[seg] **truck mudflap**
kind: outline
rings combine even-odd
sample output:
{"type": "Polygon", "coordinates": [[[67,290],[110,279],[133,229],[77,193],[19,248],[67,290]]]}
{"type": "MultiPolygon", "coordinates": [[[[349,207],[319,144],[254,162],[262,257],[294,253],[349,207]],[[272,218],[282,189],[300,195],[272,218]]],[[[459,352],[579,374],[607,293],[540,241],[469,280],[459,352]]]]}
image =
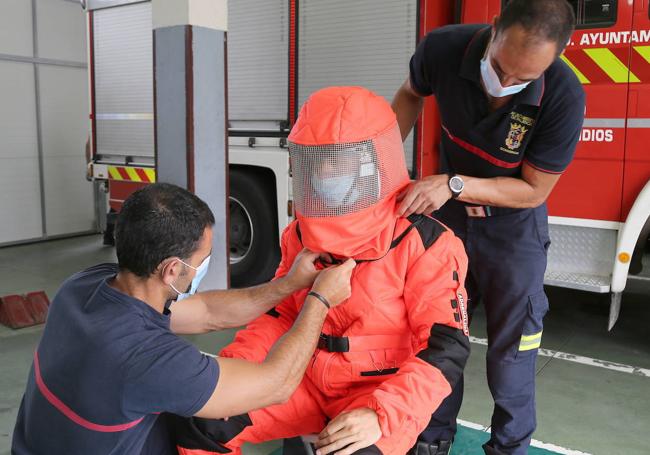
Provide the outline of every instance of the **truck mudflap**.
{"type": "Polygon", "coordinates": [[[650,218],[650,181],[648,181],[636,199],[631,209],[625,222],[619,231],[612,276],[611,290],[612,294],[609,317],[608,330],[613,328],[618,318],[620,310],[622,293],[626,286],[629,273],[630,264],[636,247],[646,224],[650,218]]]}

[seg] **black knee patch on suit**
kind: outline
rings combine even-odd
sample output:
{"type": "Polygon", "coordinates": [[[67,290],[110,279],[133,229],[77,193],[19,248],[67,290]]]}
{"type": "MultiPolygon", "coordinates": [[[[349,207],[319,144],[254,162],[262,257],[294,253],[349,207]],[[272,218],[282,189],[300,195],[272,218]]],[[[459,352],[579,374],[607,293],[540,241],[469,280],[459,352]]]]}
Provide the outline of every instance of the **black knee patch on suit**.
{"type": "Polygon", "coordinates": [[[371,446],[361,449],[353,453],[353,455],[383,455],[380,449],[375,445],[371,445],[371,446]]]}
{"type": "Polygon", "coordinates": [[[176,417],[173,424],[177,445],[189,449],[197,449],[222,453],[231,453],[230,449],[226,448],[224,444],[228,443],[238,435],[248,426],[253,424],[247,413],[239,416],[232,417],[227,420],[221,419],[207,419],[195,417],[189,418],[176,417]]]}
{"type": "MultiPolygon", "coordinates": [[[[307,449],[301,439],[302,438],[292,438],[291,440],[285,439],[282,455],[312,455],[316,453],[316,448],[314,444],[310,444],[311,448],[311,452],[307,449]]],[[[382,451],[374,444],[370,446],[354,452],[353,455],[383,455],[382,451]]]]}
{"type": "Polygon", "coordinates": [[[464,369],[470,353],[470,346],[469,339],[461,330],[440,324],[435,324],[431,330],[427,348],[418,353],[417,357],[437,368],[441,371],[451,386],[453,388],[460,378],[464,369]]]}

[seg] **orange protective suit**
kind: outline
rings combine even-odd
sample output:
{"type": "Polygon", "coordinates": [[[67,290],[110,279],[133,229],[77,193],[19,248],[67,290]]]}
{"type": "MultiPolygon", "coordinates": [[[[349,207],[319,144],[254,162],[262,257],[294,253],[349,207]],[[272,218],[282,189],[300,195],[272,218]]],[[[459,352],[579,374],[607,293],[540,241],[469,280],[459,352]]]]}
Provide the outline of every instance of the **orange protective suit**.
{"type": "MultiPolygon", "coordinates": [[[[179,452],[186,455],[238,451],[242,442],[256,442],[321,432],[328,420],[345,411],[368,406],[377,413],[383,437],[369,453],[406,454],[461,374],[469,353],[464,283],[468,262],[461,242],[449,229],[430,217],[417,215],[402,219],[396,215],[396,196],[409,182],[400,134],[393,111],[385,100],[360,87],[335,87],[316,92],[306,103],[289,137],[297,220],[286,227],[281,240],[282,259],[275,277],[287,274],[296,256],[304,247],[342,259],[352,257],[358,261],[351,280],[352,294],[348,301],[330,311],[322,330],[321,342],[297,391],[287,403],[262,409],[224,421],[193,418],[180,427],[179,452]],[[354,186],[324,200],[316,195],[314,175],[330,167],[338,177],[354,174],[354,186]]],[[[309,289],[303,289],[283,301],[275,309],[250,323],[220,355],[262,361],[273,345],[294,323],[309,289]]]]}

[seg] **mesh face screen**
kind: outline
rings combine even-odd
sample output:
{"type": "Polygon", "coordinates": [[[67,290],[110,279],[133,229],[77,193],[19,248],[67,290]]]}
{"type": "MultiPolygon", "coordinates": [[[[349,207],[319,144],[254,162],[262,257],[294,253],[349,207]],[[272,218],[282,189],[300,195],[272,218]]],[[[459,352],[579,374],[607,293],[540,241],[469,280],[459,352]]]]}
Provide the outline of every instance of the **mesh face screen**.
{"type": "Polygon", "coordinates": [[[333,217],[345,215],[363,210],[375,204],[392,192],[408,175],[405,167],[403,147],[397,126],[374,139],[355,143],[348,143],[317,146],[305,146],[289,142],[289,147],[292,170],[294,200],[297,210],[306,217],[333,217]]]}

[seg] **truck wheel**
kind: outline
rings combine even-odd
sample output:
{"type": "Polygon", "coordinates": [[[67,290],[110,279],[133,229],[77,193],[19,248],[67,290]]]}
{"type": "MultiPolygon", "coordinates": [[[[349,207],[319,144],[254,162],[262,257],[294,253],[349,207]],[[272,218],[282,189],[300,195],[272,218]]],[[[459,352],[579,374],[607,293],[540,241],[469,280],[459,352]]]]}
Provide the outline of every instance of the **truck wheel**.
{"type": "Polygon", "coordinates": [[[230,170],[230,275],[231,286],[236,287],[250,286],[270,280],[273,276],[280,259],[280,254],[277,230],[276,203],[273,197],[274,191],[258,176],[238,170],[230,170]]]}

